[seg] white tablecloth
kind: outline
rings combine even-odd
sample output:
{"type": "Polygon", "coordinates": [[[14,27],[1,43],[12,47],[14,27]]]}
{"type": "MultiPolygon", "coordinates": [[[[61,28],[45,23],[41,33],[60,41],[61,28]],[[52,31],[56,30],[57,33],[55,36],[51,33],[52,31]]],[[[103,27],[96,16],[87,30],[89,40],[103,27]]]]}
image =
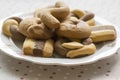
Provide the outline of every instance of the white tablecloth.
{"type": "MultiPolygon", "coordinates": [[[[99,61],[92,64],[79,66],[69,67],[70,66],[65,67],[59,66],[47,66],[35,64],[28,62],[22,61],[8,56],[1,52],[0,53],[0,80],[120,80],[120,50],[118,50],[116,54],[106,59],[102,60],[99,61]]],[[[60,0],[65,2],[72,8],[77,8],[89,10],[95,13],[96,15],[104,18],[118,26],[120,26],[120,0],[60,0]]],[[[52,4],[56,2],[58,0],[0,0],[0,19],[4,18],[13,14],[21,12],[32,11],[39,7],[44,6],[48,4],[52,4]]]]}

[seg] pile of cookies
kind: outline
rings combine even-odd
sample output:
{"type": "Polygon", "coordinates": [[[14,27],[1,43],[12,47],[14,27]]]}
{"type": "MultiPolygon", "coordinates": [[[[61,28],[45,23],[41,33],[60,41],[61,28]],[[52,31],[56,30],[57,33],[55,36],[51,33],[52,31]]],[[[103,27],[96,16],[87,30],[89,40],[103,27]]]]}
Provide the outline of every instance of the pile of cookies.
{"type": "Polygon", "coordinates": [[[55,5],[35,10],[34,15],[34,17],[28,17],[23,19],[19,17],[11,17],[7,19],[3,22],[2,30],[5,35],[12,38],[17,40],[23,42],[23,47],[22,49],[24,54],[27,55],[37,56],[46,57],[51,57],[55,54],[58,54],[59,56],[71,58],[79,57],[93,54],[96,50],[96,43],[99,43],[104,41],[115,40],[116,38],[116,32],[113,25],[96,25],[95,23],[94,14],[88,11],[82,10],[77,9],[71,10],[70,9],[65,3],[61,2],[56,2],[55,5]]]}

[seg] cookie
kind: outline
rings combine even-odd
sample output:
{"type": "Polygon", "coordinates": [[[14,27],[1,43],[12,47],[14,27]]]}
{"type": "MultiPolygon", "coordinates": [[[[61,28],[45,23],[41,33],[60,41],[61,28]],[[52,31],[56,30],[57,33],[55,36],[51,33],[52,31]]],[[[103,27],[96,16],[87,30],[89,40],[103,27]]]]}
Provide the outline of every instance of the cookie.
{"type": "Polygon", "coordinates": [[[92,30],[90,37],[93,41],[95,43],[106,41],[113,40],[117,39],[116,38],[116,32],[114,26],[110,25],[101,25],[103,26],[99,25],[101,26],[96,26],[91,28],[92,30]]]}
{"type": "Polygon", "coordinates": [[[69,38],[81,39],[89,37],[91,33],[91,30],[88,24],[83,21],[81,21],[81,20],[76,23],[72,22],[74,21],[67,20],[61,23],[61,27],[60,28],[56,30],[56,34],[59,36],[68,38],[71,39],[69,38]]]}
{"type": "Polygon", "coordinates": [[[55,51],[56,53],[60,55],[65,57],[67,52],[70,50],[66,48],[61,45],[65,42],[67,42],[67,40],[62,38],[60,39],[58,39],[55,43],[55,47],[54,45],[55,51]]]}
{"type": "Polygon", "coordinates": [[[52,37],[53,35],[53,31],[49,29],[43,24],[39,18],[25,18],[24,20],[20,22],[20,24],[19,29],[21,33],[25,36],[29,38],[38,39],[48,39],[52,37]]]}
{"type": "Polygon", "coordinates": [[[80,49],[70,50],[66,55],[67,57],[72,58],[85,55],[90,55],[94,53],[95,53],[96,49],[96,46],[92,43],[93,44],[85,45],[81,48],[80,49]]]}
{"type": "Polygon", "coordinates": [[[95,44],[91,43],[84,45],[83,44],[79,42],[74,42],[76,41],[72,42],[64,38],[60,39],[58,39],[55,43],[55,49],[56,53],[62,56],[72,58],[83,56],[87,55],[91,55],[91,54],[95,53],[96,49],[96,48],[95,44]]]}
{"type": "Polygon", "coordinates": [[[26,55],[38,56],[45,57],[51,57],[53,54],[53,49],[54,51],[53,44],[53,40],[52,39],[44,40],[38,40],[27,38],[26,38],[24,43],[23,46],[23,53],[26,55]]]}
{"type": "Polygon", "coordinates": [[[11,17],[7,19],[3,22],[2,30],[5,35],[12,38],[17,40],[22,41],[25,39],[25,36],[21,34],[18,27],[19,27],[19,23],[23,20],[21,18],[17,17],[11,17]]]}

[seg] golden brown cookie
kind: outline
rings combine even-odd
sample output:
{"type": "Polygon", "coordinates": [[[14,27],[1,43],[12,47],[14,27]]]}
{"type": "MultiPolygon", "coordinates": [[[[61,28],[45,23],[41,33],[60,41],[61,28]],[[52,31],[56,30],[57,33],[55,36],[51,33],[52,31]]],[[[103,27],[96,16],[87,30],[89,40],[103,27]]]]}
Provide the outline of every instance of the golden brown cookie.
{"type": "Polygon", "coordinates": [[[42,21],[48,28],[52,29],[59,28],[60,27],[60,23],[59,19],[61,19],[65,18],[69,15],[70,11],[69,8],[65,3],[61,2],[56,2],[55,6],[50,8],[44,8],[39,10],[35,10],[38,12],[35,12],[35,15],[39,17],[39,19],[40,17],[42,21]]]}
{"type": "Polygon", "coordinates": [[[81,20],[76,23],[74,23],[74,22],[70,20],[67,20],[61,23],[61,27],[60,28],[56,30],[57,35],[60,36],[68,38],[71,38],[80,39],[89,37],[91,33],[91,30],[88,24],[83,21],[81,21],[81,20]]]}
{"type": "Polygon", "coordinates": [[[53,35],[53,31],[49,29],[43,24],[39,18],[26,18],[22,21],[21,22],[19,28],[20,32],[27,37],[37,39],[48,39],[52,37],[53,35]]]}

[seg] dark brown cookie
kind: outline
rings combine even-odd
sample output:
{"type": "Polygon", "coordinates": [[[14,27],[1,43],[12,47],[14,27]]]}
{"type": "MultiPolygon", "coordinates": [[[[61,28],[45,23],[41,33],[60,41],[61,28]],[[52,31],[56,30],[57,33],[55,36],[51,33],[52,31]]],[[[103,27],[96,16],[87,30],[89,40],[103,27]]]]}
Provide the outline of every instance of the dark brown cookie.
{"type": "Polygon", "coordinates": [[[67,41],[64,39],[60,39],[55,42],[55,47],[54,45],[55,49],[55,52],[60,55],[65,57],[67,52],[70,50],[68,49],[63,47],[62,44],[63,43],[67,41]]]}

